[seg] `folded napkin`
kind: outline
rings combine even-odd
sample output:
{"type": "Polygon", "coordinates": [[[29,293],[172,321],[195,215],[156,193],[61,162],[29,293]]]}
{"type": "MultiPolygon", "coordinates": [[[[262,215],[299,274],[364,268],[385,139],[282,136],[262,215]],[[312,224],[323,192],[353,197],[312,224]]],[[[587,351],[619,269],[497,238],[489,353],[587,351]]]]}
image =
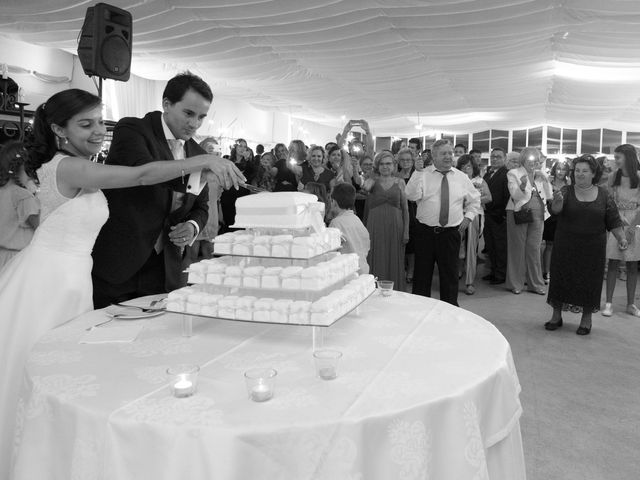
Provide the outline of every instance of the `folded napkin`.
{"type": "Polygon", "coordinates": [[[129,323],[125,325],[112,325],[94,328],[86,332],[79,342],[81,344],[121,343],[129,343],[134,341],[144,327],[144,325],[140,324],[129,323]]]}

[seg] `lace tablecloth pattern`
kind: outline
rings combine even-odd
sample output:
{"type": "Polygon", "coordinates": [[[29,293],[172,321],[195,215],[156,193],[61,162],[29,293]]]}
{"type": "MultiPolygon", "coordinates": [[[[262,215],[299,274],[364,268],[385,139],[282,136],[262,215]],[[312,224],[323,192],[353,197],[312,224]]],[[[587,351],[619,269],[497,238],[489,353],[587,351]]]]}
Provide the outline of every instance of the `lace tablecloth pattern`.
{"type": "Polygon", "coordinates": [[[48,333],[32,351],[25,378],[16,434],[15,479],[96,479],[290,479],[373,480],[454,479],[525,479],[525,473],[519,422],[521,411],[519,382],[508,343],[493,325],[472,313],[429,298],[394,292],[392,297],[373,296],[355,312],[325,331],[325,346],[343,351],[338,378],[328,382],[314,377],[310,327],[256,324],[196,318],[192,338],[181,337],[181,316],[172,313],[144,320],[145,327],[134,343],[89,345],[78,343],[87,327],[104,319],[104,312],[93,311],[48,333]],[[252,367],[272,367],[278,370],[276,394],[268,403],[253,403],[247,397],[242,372],[252,367]],[[186,399],[172,398],[164,372],[168,366],[185,363],[201,365],[197,395],[186,399]]]}

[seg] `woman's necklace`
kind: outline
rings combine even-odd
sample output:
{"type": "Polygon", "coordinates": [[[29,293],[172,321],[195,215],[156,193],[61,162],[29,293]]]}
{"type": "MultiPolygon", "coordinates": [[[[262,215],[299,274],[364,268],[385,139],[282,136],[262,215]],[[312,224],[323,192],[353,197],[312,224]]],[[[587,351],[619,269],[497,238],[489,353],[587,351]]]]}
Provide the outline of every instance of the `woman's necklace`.
{"type": "Polygon", "coordinates": [[[593,183],[586,187],[581,186],[577,184],[575,185],[579,190],[586,191],[587,191],[594,187],[593,183]]]}

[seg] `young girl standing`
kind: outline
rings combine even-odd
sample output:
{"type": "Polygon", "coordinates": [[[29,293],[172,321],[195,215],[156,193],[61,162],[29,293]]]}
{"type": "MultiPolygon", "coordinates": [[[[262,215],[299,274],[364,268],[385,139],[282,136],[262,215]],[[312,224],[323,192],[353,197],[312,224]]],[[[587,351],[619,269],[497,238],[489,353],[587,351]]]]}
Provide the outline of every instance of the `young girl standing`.
{"type": "Polygon", "coordinates": [[[25,160],[27,156],[22,143],[13,141],[6,144],[0,151],[0,270],[21,250],[29,244],[39,222],[40,204],[35,195],[37,188],[35,180],[27,175],[25,171],[25,160]]]}
{"type": "Polygon", "coordinates": [[[638,272],[638,262],[640,258],[640,234],[638,234],[640,223],[640,164],[634,145],[624,144],[617,147],[614,151],[617,170],[610,180],[609,187],[624,224],[624,232],[629,246],[624,250],[617,248],[617,244],[613,234],[609,234],[606,250],[608,265],[606,284],[606,303],[601,315],[608,316],[613,315],[613,296],[616,284],[616,276],[620,262],[625,262],[627,275],[626,280],[627,305],[626,312],[636,317],[640,317],[640,310],[635,304],[635,295],[638,272]]]}

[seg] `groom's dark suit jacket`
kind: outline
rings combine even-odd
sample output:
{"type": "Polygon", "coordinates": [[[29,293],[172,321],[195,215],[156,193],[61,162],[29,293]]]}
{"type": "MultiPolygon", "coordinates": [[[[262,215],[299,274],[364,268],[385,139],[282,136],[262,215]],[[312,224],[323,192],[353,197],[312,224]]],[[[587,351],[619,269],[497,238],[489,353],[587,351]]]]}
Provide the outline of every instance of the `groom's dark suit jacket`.
{"type": "MultiPolygon", "coordinates": [[[[93,275],[111,284],[121,284],[138,272],[148,259],[161,232],[165,235],[166,245],[164,250],[165,272],[165,289],[171,290],[184,285],[187,281],[183,271],[182,252],[166,238],[170,226],[193,219],[202,230],[208,218],[208,186],[196,196],[187,191],[188,175],[162,184],[103,190],[109,205],[109,218],[100,232],[93,250],[93,275]],[[173,191],[185,193],[182,206],[171,213],[173,191]]],[[[106,163],[114,165],[136,166],[159,160],[175,161],[169,147],[163,131],[160,112],[149,112],[144,118],[122,118],[114,128],[113,138],[106,163]]],[[[185,144],[186,157],[207,153],[191,138],[185,144]]]]}

